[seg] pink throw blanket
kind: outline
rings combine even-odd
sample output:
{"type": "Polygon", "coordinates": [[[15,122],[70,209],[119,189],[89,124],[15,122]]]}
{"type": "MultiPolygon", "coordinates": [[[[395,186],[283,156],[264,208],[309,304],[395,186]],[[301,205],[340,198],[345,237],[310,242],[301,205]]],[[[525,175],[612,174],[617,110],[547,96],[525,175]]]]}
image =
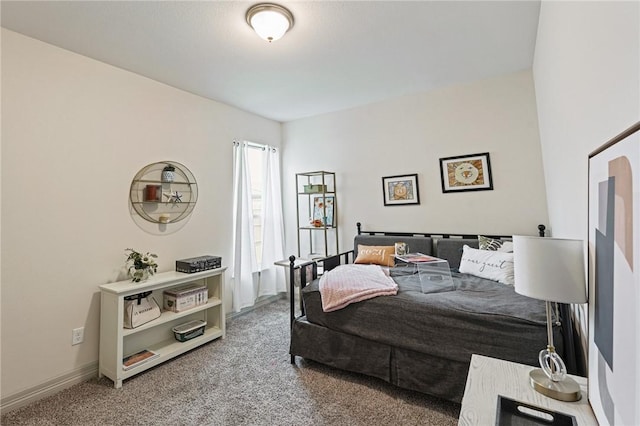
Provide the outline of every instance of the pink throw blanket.
{"type": "Polygon", "coordinates": [[[334,311],[343,308],[349,304],[369,299],[377,296],[388,295],[396,295],[398,290],[397,284],[385,273],[381,267],[377,265],[345,264],[337,267],[323,274],[319,282],[319,286],[322,302],[323,311],[326,312],[334,311]]]}

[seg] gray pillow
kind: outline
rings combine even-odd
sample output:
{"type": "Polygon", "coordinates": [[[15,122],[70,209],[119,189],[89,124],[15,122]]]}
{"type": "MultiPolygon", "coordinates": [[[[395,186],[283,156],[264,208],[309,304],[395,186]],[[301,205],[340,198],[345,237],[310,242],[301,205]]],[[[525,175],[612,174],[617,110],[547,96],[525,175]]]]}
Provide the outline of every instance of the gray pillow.
{"type": "Polygon", "coordinates": [[[452,270],[457,271],[459,267],[461,258],[462,257],[463,247],[465,244],[473,248],[479,248],[479,243],[477,239],[451,238],[439,238],[435,240],[435,256],[448,261],[449,262],[449,266],[452,270]]]}

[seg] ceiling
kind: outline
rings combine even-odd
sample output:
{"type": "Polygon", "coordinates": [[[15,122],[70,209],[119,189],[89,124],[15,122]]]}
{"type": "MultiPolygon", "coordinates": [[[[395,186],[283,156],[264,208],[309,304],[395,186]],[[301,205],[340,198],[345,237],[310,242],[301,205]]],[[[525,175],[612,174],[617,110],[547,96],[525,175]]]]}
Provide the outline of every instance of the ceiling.
{"type": "Polygon", "coordinates": [[[294,14],[295,26],[280,40],[270,44],[258,37],[245,22],[245,11],[256,2],[234,1],[2,1],[0,13],[3,27],[190,92],[281,122],[359,106],[399,96],[425,92],[449,85],[463,83],[530,68],[533,60],[540,1],[301,1],[283,0],[278,2],[294,14]]]}

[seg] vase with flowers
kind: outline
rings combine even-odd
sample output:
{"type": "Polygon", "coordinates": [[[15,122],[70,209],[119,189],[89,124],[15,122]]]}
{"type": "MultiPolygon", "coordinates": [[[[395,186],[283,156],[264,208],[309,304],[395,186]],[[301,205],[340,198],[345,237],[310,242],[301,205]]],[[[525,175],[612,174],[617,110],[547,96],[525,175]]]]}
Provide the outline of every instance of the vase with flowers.
{"type": "Polygon", "coordinates": [[[156,264],[157,255],[149,252],[143,254],[133,249],[129,248],[124,251],[127,258],[126,262],[128,267],[128,273],[133,282],[140,282],[145,280],[157,272],[158,265],[156,264]]]}

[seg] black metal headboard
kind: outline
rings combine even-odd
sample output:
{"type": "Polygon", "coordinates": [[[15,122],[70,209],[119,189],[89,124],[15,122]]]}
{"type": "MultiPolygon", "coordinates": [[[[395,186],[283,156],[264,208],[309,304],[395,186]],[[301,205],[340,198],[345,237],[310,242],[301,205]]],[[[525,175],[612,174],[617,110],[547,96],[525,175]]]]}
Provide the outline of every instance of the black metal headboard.
{"type": "MultiPolygon", "coordinates": [[[[461,234],[439,233],[406,232],[373,231],[362,231],[362,226],[360,222],[356,223],[358,235],[373,235],[396,236],[422,236],[427,237],[450,238],[457,238],[470,239],[477,238],[479,234],[461,234]]],[[[545,235],[546,226],[541,223],[538,227],[538,232],[540,237],[544,237],[545,235]]],[[[485,234],[481,234],[490,238],[503,238],[505,236],[485,234]]]]}

